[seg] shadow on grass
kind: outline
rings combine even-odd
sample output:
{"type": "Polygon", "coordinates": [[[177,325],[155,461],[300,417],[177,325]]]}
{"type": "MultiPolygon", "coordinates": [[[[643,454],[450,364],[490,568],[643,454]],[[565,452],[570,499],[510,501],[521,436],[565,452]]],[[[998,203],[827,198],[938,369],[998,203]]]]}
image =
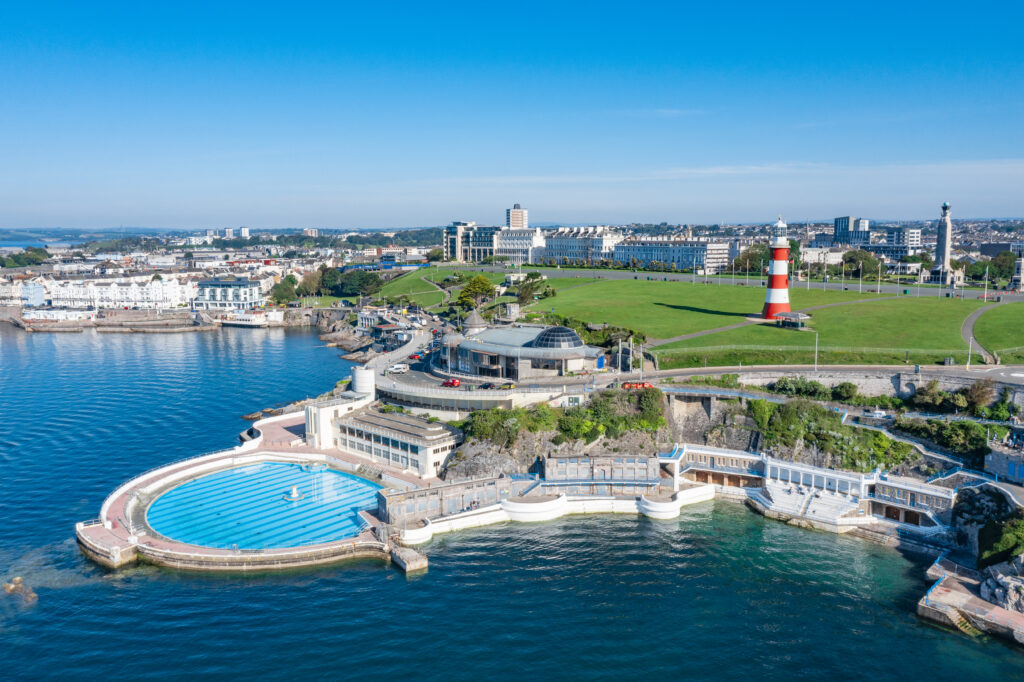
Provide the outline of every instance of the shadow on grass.
{"type": "Polygon", "coordinates": [[[655,301],[655,305],[685,311],[720,316],[735,317],[744,318],[749,317],[754,313],[748,312],[730,312],[719,310],[702,308],[693,306],[670,304],[655,301]]]}

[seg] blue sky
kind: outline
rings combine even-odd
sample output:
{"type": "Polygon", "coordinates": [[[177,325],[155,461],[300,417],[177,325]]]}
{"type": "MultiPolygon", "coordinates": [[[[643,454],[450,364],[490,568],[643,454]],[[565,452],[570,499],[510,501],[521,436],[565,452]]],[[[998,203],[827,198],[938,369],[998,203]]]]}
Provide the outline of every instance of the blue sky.
{"type": "Polygon", "coordinates": [[[315,226],[347,228],[445,224],[456,218],[498,223],[512,202],[521,202],[535,222],[679,222],[768,221],[780,212],[790,221],[850,214],[879,218],[931,218],[949,200],[956,216],[1023,216],[1024,208],[1024,5],[1020,3],[738,3],[689,8],[683,3],[342,3],[318,5],[295,2],[281,5],[156,3],[86,5],[6,2],[0,12],[0,227],[109,227],[315,226]]]}

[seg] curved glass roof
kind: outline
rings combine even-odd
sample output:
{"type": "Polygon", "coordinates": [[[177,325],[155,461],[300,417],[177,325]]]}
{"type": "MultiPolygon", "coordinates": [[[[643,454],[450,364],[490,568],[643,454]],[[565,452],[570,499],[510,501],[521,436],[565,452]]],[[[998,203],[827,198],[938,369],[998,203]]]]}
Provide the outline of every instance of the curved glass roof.
{"type": "Polygon", "coordinates": [[[572,329],[562,326],[556,326],[544,330],[536,337],[532,344],[535,348],[557,348],[562,349],[582,347],[584,344],[577,333],[572,329]]]}

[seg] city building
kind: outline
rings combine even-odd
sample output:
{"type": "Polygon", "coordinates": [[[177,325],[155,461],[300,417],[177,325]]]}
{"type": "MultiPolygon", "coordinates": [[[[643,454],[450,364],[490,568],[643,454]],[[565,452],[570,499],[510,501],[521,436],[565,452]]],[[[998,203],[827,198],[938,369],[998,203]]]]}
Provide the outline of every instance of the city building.
{"type": "Polygon", "coordinates": [[[511,265],[535,264],[540,262],[545,249],[545,237],[539,228],[532,229],[526,228],[508,228],[496,232],[494,236],[494,256],[496,260],[503,258],[511,265]]]}
{"type": "Polygon", "coordinates": [[[886,244],[906,246],[920,249],[922,246],[922,232],[920,228],[914,228],[898,227],[887,230],[886,235],[886,244]]]}
{"type": "Polygon", "coordinates": [[[239,237],[247,239],[250,238],[250,228],[246,227],[239,227],[239,237]]]}
{"type": "Polygon", "coordinates": [[[865,245],[870,243],[870,236],[869,221],[865,219],[856,219],[852,216],[836,217],[834,221],[833,244],[865,245]]]}
{"type": "Polygon", "coordinates": [[[153,280],[148,277],[142,278],[125,279],[49,280],[43,282],[48,291],[48,298],[52,306],[64,308],[120,308],[163,309],[187,306],[197,293],[196,283],[189,280],[180,281],[171,277],[153,280]]]}
{"type": "Polygon", "coordinates": [[[193,302],[193,309],[198,310],[224,310],[247,309],[265,306],[267,302],[259,281],[242,278],[236,279],[212,279],[199,282],[196,296],[193,302]]]}
{"type": "Polygon", "coordinates": [[[561,228],[547,235],[544,256],[544,260],[558,264],[599,264],[601,260],[613,260],[615,245],[623,241],[623,235],[606,226],[592,226],[588,227],[561,228]]]}
{"type": "Polygon", "coordinates": [[[994,242],[990,243],[984,243],[979,245],[979,249],[980,255],[993,258],[1003,252],[1010,251],[1019,258],[1024,257],[1024,242],[1016,242],[1012,243],[1004,242],[994,242]]]}
{"type": "Polygon", "coordinates": [[[585,345],[576,332],[566,327],[546,327],[534,325],[488,327],[474,310],[466,320],[463,334],[449,334],[444,337],[440,361],[443,369],[473,376],[519,381],[537,377],[565,376],[571,373],[600,371],[605,368],[605,350],[585,345]]]}
{"type": "Polygon", "coordinates": [[[521,208],[520,204],[516,203],[513,208],[506,210],[506,227],[510,229],[519,230],[524,230],[529,229],[528,218],[528,211],[521,208]]]}
{"type": "Polygon", "coordinates": [[[223,233],[223,239],[230,239],[234,238],[234,229],[229,227],[230,228],[224,228],[223,233]]]}
{"type": "Polygon", "coordinates": [[[668,237],[654,238],[645,237],[626,239],[614,246],[613,260],[626,266],[647,267],[655,263],[667,268],[680,270],[691,269],[712,274],[722,272],[728,269],[730,261],[730,244],[723,242],[714,242],[695,240],[679,240],[668,237]]]}
{"type": "Polygon", "coordinates": [[[318,228],[304,228],[302,231],[302,235],[307,237],[318,238],[319,236],[319,232],[318,228]]]}
{"type": "Polygon", "coordinates": [[[474,222],[456,221],[444,228],[443,237],[444,256],[446,260],[458,262],[480,262],[485,258],[495,256],[495,234],[503,228],[494,226],[479,226],[474,222]]]}
{"type": "Polygon", "coordinates": [[[43,285],[37,282],[23,282],[21,287],[20,296],[20,302],[23,308],[38,307],[45,305],[46,301],[46,293],[43,285]]]}

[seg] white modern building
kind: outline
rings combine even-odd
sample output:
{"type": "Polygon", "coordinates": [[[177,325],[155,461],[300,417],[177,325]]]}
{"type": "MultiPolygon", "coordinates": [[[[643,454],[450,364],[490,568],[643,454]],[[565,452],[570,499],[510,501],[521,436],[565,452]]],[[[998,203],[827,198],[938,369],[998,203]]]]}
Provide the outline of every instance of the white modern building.
{"type": "Polygon", "coordinates": [[[539,263],[545,249],[545,237],[539,228],[532,229],[524,228],[508,228],[496,232],[494,236],[494,253],[495,259],[505,258],[509,264],[518,265],[539,263]]]}
{"type": "Polygon", "coordinates": [[[197,310],[227,310],[246,309],[265,306],[267,301],[259,281],[242,278],[236,279],[214,279],[199,282],[197,294],[193,302],[193,308],[197,310]]]}
{"type": "Polygon", "coordinates": [[[682,240],[666,238],[649,238],[627,239],[615,245],[613,258],[615,262],[636,267],[649,267],[653,262],[667,268],[680,270],[690,269],[713,274],[727,270],[730,262],[730,245],[725,242],[714,242],[698,240],[682,240]]]}
{"type": "Polygon", "coordinates": [[[223,233],[223,239],[230,239],[234,238],[234,228],[224,228],[223,233]]]}
{"type": "Polygon", "coordinates": [[[480,262],[485,258],[495,256],[495,235],[503,229],[496,226],[480,226],[473,222],[456,221],[444,228],[443,237],[444,256],[446,260],[458,262],[480,262]]]}
{"type": "Polygon", "coordinates": [[[615,246],[624,240],[623,235],[607,226],[592,226],[590,227],[570,227],[561,228],[547,235],[544,254],[544,259],[559,264],[576,264],[583,265],[592,263],[597,264],[602,260],[613,260],[615,246]]]}
{"type": "Polygon", "coordinates": [[[247,239],[250,238],[250,228],[246,227],[239,227],[239,237],[247,239]]]}

